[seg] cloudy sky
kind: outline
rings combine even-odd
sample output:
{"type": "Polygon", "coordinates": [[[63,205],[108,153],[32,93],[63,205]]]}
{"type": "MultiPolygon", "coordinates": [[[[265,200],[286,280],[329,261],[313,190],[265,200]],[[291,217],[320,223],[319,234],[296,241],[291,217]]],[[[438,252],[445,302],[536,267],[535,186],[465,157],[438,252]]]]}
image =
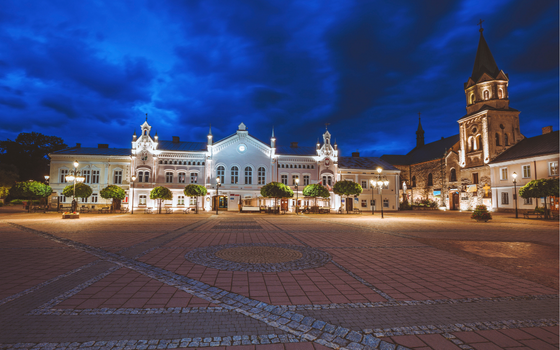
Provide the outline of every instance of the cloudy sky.
{"type": "Polygon", "coordinates": [[[407,153],[414,145],[419,111],[428,142],[459,133],[457,120],[465,114],[464,84],[471,74],[479,38],[478,21],[484,19],[484,34],[499,67],[509,74],[510,106],[521,111],[521,132],[527,136],[539,135],[541,126],[552,125],[556,131],[559,125],[559,12],[557,0],[471,0],[451,1],[265,0],[259,1],[215,0],[46,1],[4,0],[0,11],[0,139],[13,139],[21,132],[34,131],[61,137],[69,146],[81,141],[83,147],[106,143],[113,147],[129,147],[133,130],[138,132],[147,112],[149,122],[163,141],[179,135],[182,141],[205,141],[210,122],[216,140],[235,132],[238,124],[244,122],[251,134],[267,142],[274,125],[280,146],[295,141],[311,147],[324,130],[326,122],[344,155],[359,149],[362,155],[377,156],[388,153],[407,153]]]}

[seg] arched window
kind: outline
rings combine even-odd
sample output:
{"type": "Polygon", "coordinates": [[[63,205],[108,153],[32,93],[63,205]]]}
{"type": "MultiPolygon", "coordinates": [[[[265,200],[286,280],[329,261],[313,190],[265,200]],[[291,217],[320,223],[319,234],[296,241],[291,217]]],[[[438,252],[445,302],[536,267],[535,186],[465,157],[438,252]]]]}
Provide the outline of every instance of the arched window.
{"type": "Polygon", "coordinates": [[[503,95],[503,89],[500,88],[498,91],[498,97],[499,99],[503,99],[504,98],[503,95]]]}
{"type": "Polygon", "coordinates": [[[258,172],[258,185],[264,185],[265,183],[265,179],[266,171],[264,167],[259,167],[258,172]]]}
{"type": "Polygon", "coordinates": [[[147,135],[147,130],[144,130],[144,135],[147,135]]]}
{"type": "Polygon", "coordinates": [[[231,169],[231,184],[238,184],[239,180],[239,170],[237,166],[233,166],[231,169]]]}
{"type": "Polygon", "coordinates": [[[499,135],[497,132],[495,135],[495,140],[496,146],[500,146],[500,140],[499,135]]]}
{"type": "Polygon", "coordinates": [[[474,140],[472,136],[468,138],[468,152],[472,152],[474,149],[474,140]]]}
{"type": "Polygon", "coordinates": [[[427,186],[433,186],[433,177],[432,173],[429,173],[428,176],[427,186]]]}
{"type": "Polygon", "coordinates": [[[450,180],[448,181],[452,182],[457,181],[456,176],[456,169],[452,168],[450,172],[450,180]]]}
{"type": "Polygon", "coordinates": [[[217,178],[219,178],[221,184],[224,184],[225,178],[225,170],[224,166],[219,166],[217,169],[217,178]]]}
{"type": "Polygon", "coordinates": [[[489,98],[489,91],[487,90],[485,90],[483,94],[484,94],[484,100],[488,100],[489,98]]]}
{"type": "Polygon", "coordinates": [[[504,137],[504,143],[507,147],[509,144],[508,134],[505,134],[504,137]]]}
{"type": "Polygon", "coordinates": [[[245,184],[252,184],[252,168],[248,166],[245,169],[245,184]]]}
{"type": "Polygon", "coordinates": [[[414,175],[412,178],[412,187],[416,187],[416,178],[414,175]]]}
{"type": "Polygon", "coordinates": [[[470,96],[470,104],[474,104],[475,100],[475,96],[476,95],[472,94],[470,96]]]}
{"type": "Polygon", "coordinates": [[[476,140],[476,145],[475,149],[478,150],[482,149],[482,146],[481,135],[477,135],[476,140]]]}

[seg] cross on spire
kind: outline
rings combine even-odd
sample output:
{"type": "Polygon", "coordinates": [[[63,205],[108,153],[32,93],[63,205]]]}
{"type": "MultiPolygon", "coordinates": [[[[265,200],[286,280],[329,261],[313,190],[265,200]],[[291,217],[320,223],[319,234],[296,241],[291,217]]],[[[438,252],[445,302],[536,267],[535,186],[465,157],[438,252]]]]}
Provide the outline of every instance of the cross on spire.
{"type": "Polygon", "coordinates": [[[146,123],[148,118],[148,113],[146,113],[146,123]]]}
{"type": "Polygon", "coordinates": [[[482,34],[483,29],[482,26],[482,22],[483,24],[484,20],[480,19],[478,24],[476,24],[480,26],[480,30],[479,30],[482,34]]]}
{"type": "Polygon", "coordinates": [[[330,125],[330,123],[325,123],[326,130],[328,130],[328,125],[330,125]]]}

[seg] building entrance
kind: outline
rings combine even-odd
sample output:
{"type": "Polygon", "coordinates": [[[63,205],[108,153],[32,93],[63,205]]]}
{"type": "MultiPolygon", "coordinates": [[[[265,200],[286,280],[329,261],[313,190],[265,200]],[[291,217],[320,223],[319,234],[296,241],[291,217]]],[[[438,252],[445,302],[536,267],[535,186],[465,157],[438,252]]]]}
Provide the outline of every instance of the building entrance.
{"type": "Polygon", "coordinates": [[[459,198],[459,193],[457,192],[453,192],[450,197],[451,202],[450,205],[450,210],[458,210],[460,209],[459,198]]]}
{"type": "Polygon", "coordinates": [[[221,196],[213,196],[213,209],[211,210],[216,210],[216,207],[218,207],[218,210],[227,210],[228,208],[227,196],[219,195],[221,196]]]}

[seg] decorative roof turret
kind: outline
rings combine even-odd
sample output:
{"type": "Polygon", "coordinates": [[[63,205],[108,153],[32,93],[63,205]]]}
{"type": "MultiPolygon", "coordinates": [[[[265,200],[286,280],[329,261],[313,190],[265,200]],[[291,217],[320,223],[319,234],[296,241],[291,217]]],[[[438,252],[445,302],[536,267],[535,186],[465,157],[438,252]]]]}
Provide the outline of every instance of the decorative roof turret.
{"type": "Polygon", "coordinates": [[[418,148],[424,146],[425,143],[424,138],[424,131],[422,128],[420,115],[422,114],[420,112],[418,113],[419,117],[419,122],[418,127],[416,132],[417,138],[416,148],[418,148]]]}

